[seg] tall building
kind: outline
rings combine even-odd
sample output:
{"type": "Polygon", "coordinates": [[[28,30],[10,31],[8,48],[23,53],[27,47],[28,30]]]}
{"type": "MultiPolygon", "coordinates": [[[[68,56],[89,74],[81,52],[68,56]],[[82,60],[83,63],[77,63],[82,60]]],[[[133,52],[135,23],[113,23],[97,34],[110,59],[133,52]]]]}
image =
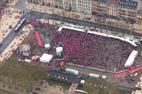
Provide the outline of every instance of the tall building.
{"type": "Polygon", "coordinates": [[[28,2],[29,3],[40,4],[49,6],[62,9],[69,11],[80,12],[80,13],[91,14],[91,0],[27,0],[28,2]]]}
{"type": "Polygon", "coordinates": [[[108,13],[108,9],[107,2],[105,1],[101,2],[97,0],[92,0],[92,15],[96,15],[107,14],[108,13]]]}
{"type": "Polygon", "coordinates": [[[91,14],[91,10],[92,6],[91,8],[92,4],[91,6],[91,0],[77,0],[77,11],[80,12],[87,14],[91,14]]]}
{"type": "Polygon", "coordinates": [[[98,15],[96,14],[101,15],[107,15],[107,16],[109,15],[113,17],[118,16],[116,17],[129,18],[135,18],[137,13],[138,2],[134,0],[92,0],[92,14],[94,15],[98,15]]]}
{"type": "Polygon", "coordinates": [[[133,0],[120,0],[119,4],[118,2],[118,7],[120,8],[119,13],[119,17],[120,16],[127,18],[135,18],[137,13],[138,2],[133,0]],[[121,14],[120,15],[121,11],[123,11],[123,14],[121,14]]]}

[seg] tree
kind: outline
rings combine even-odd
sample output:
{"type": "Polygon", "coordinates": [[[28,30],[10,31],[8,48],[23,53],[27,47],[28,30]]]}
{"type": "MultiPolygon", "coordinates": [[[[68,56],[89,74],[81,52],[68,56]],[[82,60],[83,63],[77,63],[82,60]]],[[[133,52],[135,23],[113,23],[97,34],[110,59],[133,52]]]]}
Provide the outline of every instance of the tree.
{"type": "Polygon", "coordinates": [[[13,58],[14,59],[9,60],[7,64],[6,62],[1,65],[3,66],[0,66],[0,77],[3,84],[3,86],[7,85],[6,83],[5,85],[5,81],[9,82],[8,83],[9,88],[10,87],[15,87],[15,89],[17,89],[21,91],[26,91],[24,90],[31,91],[32,89],[35,85],[35,83],[32,83],[40,79],[42,80],[46,80],[48,76],[47,71],[46,69],[37,65],[33,65],[21,62],[17,62],[17,60],[13,58]],[[12,81],[12,85],[11,83],[12,81]],[[8,79],[5,79],[6,78],[8,79]]]}
{"type": "Polygon", "coordinates": [[[88,94],[126,94],[118,90],[116,86],[111,84],[111,83],[108,82],[103,79],[99,78],[94,78],[96,79],[88,79],[83,87],[84,90],[88,92],[88,94]]]}

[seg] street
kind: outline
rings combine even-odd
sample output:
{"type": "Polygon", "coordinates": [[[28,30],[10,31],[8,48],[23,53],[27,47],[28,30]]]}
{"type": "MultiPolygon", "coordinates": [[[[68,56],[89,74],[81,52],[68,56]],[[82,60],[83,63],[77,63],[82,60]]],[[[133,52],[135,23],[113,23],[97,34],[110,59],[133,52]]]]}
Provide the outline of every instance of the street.
{"type": "Polygon", "coordinates": [[[26,17],[31,17],[40,18],[49,19],[56,20],[69,23],[76,25],[80,25],[84,26],[85,23],[85,26],[97,28],[101,29],[105,29],[109,31],[118,32],[126,34],[131,34],[135,36],[142,36],[142,35],[135,32],[132,32],[127,29],[120,28],[116,27],[111,27],[113,26],[101,24],[87,21],[84,22],[83,20],[74,19],[70,18],[57,15],[53,14],[50,14],[38,12],[33,11],[28,13],[27,13],[26,17]]]}

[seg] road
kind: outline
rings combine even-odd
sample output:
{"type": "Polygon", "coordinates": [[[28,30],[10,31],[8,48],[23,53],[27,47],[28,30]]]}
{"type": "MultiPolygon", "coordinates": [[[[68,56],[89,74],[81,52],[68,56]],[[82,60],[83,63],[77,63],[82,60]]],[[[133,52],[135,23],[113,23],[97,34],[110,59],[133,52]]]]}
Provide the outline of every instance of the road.
{"type": "Polygon", "coordinates": [[[0,44],[1,44],[0,51],[0,53],[2,53],[12,41],[14,39],[16,35],[16,33],[15,33],[12,31],[11,31],[0,44]]]}
{"type": "MultiPolygon", "coordinates": [[[[80,25],[84,26],[84,21],[82,20],[75,19],[61,16],[54,14],[50,14],[38,12],[33,11],[26,14],[28,15],[25,16],[29,17],[34,16],[32,17],[38,18],[42,18],[56,20],[69,23],[76,25],[80,25]]],[[[138,36],[142,36],[142,34],[139,34],[135,32],[132,32],[127,29],[120,28],[116,27],[113,27],[109,25],[106,25],[98,23],[93,22],[85,21],[85,26],[98,28],[101,29],[105,29],[109,31],[118,32],[126,34],[130,34],[130,31],[132,35],[138,36]]]]}
{"type": "MultiPolygon", "coordinates": [[[[16,25],[10,32],[4,39],[0,44],[0,54],[4,51],[13,40],[18,34],[14,32],[15,27],[17,27],[17,25],[18,25],[20,21],[16,24],[16,25]]],[[[20,29],[21,29],[21,28],[20,27],[20,29]]]]}

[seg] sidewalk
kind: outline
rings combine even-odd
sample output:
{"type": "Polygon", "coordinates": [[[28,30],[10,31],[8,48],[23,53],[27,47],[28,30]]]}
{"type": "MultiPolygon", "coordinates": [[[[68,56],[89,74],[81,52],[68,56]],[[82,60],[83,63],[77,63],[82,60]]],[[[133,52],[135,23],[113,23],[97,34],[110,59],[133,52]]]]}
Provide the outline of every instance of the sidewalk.
{"type": "Polygon", "coordinates": [[[20,13],[18,12],[13,12],[13,9],[5,9],[5,11],[0,22],[0,42],[4,41],[3,40],[9,33],[12,29],[13,27],[14,29],[14,27],[20,19],[21,17],[20,13]]]}
{"type": "Polygon", "coordinates": [[[6,49],[0,56],[1,56],[0,61],[3,62],[1,61],[6,60],[12,56],[13,52],[14,51],[19,47],[24,40],[29,34],[32,30],[32,26],[25,26],[22,30],[20,34],[12,41],[6,49]]]}

